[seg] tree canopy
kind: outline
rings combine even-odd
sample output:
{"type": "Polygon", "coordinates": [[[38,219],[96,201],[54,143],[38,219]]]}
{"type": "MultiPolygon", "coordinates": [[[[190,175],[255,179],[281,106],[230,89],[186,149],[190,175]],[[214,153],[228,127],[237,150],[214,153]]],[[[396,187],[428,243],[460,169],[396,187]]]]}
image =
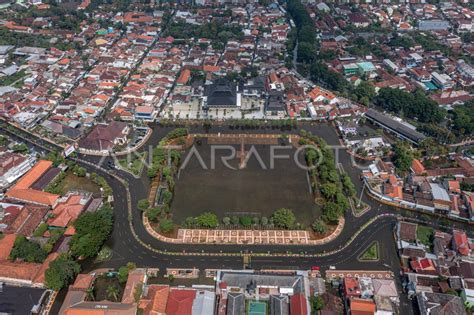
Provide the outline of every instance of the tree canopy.
{"type": "Polygon", "coordinates": [[[291,228],[294,226],[296,219],[294,214],[292,210],[290,209],[284,208],[280,208],[273,213],[272,218],[275,225],[279,227],[287,228],[291,228]]]}
{"type": "Polygon", "coordinates": [[[216,215],[210,212],[206,212],[196,217],[195,221],[197,225],[207,228],[213,228],[217,227],[219,223],[218,219],[216,215]]]}
{"type": "Polygon", "coordinates": [[[40,263],[44,261],[47,255],[46,251],[41,248],[40,245],[34,242],[30,241],[23,236],[18,236],[15,240],[14,245],[10,253],[10,259],[13,260],[19,259],[23,260],[27,262],[33,262],[40,263]]]}
{"type": "Polygon", "coordinates": [[[46,286],[51,289],[55,290],[59,290],[65,287],[73,280],[75,276],[80,270],[80,265],[65,254],[60,255],[60,256],[50,263],[48,268],[45,273],[45,278],[46,286]]]}
{"type": "Polygon", "coordinates": [[[428,123],[432,122],[437,123],[441,122],[444,118],[446,114],[444,110],[440,109],[437,103],[426,96],[424,92],[420,90],[417,90],[413,93],[409,93],[398,89],[386,88],[382,88],[374,101],[375,104],[380,107],[403,116],[417,119],[421,122],[428,123]]]}
{"type": "Polygon", "coordinates": [[[452,129],[458,137],[459,136],[472,135],[474,132],[474,100],[470,101],[461,106],[455,106],[452,112],[453,120],[452,118],[453,124],[452,129]]]}
{"type": "Polygon", "coordinates": [[[409,171],[412,164],[414,158],[412,149],[411,148],[406,142],[399,141],[394,144],[393,148],[394,154],[393,161],[398,171],[404,173],[409,171]]]}
{"type": "Polygon", "coordinates": [[[77,233],[72,237],[70,251],[74,256],[78,256],[86,258],[95,256],[99,251],[105,241],[111,233],[113,225],[113,211],[110,205],[107,204],[103,206],[95,213],[88,212],[81,214],[74,224],[77,233]]]}

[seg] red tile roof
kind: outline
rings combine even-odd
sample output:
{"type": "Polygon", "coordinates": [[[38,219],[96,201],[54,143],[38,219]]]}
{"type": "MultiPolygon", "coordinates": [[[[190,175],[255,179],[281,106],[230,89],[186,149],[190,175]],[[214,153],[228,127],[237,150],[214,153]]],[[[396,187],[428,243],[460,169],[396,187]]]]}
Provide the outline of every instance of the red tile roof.
{"type": "Polygon", "coordinates": [[[59,197],[59,195],[49,193],[32,189],[30,187],[48,171],[52,165],[52,161],[40,160],[37,164],[20,179],[6,194],[7,197],[25,202],[44,205],[53,205],[59,197]]]}
{"type": "Polygon", "coordinates": [[[301,293],[298,293],[291,296],[290,301],[290,311],[291,315],[304,315],[308,314],[307,304],[307,300],[305,296],[301,293]]]}
{"type": "Polygon", "coordinates": [[[1,239],[0,240],[0,260],[4,260],[8,259],[9,256],[12,249],[17,236],[14,234],[8,234],[10,235],[6,235],[1,239]]]}
{"type": "Polygon", "coordinates": [[[140,303],[140,308],[143,308],[143,315],[157,315],[166,314],[166,308],[169,294],[170,290],[169,291],[169,286],[163,285],[148,285],[148,292],[146,297],[144,297],[140,303]]]}
{"type": "Polygon", "coordinates": [[[453,236],[453,240],[455,244],[456,248],[460,254],[464,256],[468,256],[469,254],[469,245],[466,233],[463,231],[454,231],[453,236]]]}
{"type": "Polygon", "coordinates": [[[70,223],[74,222],[82,212],[85,208],[85,204],[81,202],[83,196],[76,194],[72,194],[64,201],[59,202],[53,209],[52,213],[53,213],[54,217],[48,220],[48,224],[51,226],[62,227],[66,227],[70,223]]]}
{"type": "Polygon", "coordinates": [[[127,304],[131,304],[134,303],[134,294],[137,286],[143,286],[143,285],[145,281],[145,270],[143,269],[137,269],[130,271],[127,280],[126,286],[123,294],[121,303],[127,304]]]}
{"type": "Polygon", "coordinates": [[[57,253],[51,253],[42,264],[36,263],[17,262],[7,261],[9,260],[0,261],[0,278],[19,279],[17,280],[29,281],[34,284],[44,284],[45,278],[45,272],[48,267],[50,262],[60,255],[57,253]]]}
{"type": "Polygon", "coordinates": [[[351,315],[372,315],[376,312],[376,307],[375,303],[371,300],[363,299],[351,299],[350,305],[351,315]]]}
{"type": "Polygon", "coordinates": [[[361,294],[360,288],[358,280],[353,278],[345,277],[344,280],[344,285],[345,295],[348,296],[355,296],[359,297],[361,294]]]}
{"type": "Polygon", "coordinates": [[[196,291],[188,289],[172,289],[169,294],[168,300],[166,308],[166,315],[173,315],[192,314],[192,305],[196,295],[196,291]]]}
{"type": "Polygon", "coordinates": [[[186,84],[189,80],[191,75],[191,71],[188,69],[184,69],[181,73],[178,79],[177,80],[177,84],[186,84]]]}
{"type": "Polygon", "coordinates": [[[413,159],[411,169],[412,167],[413,172],[417,175],[423,175],[426,171],[424,167],[421,162],[417,159],[413,159]]]}

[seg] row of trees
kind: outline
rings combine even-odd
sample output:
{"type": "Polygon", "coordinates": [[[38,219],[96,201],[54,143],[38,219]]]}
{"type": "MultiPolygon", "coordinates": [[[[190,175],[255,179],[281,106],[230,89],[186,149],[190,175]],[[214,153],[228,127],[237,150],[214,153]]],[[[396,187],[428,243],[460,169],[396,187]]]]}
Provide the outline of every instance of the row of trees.
{"type": "Polygon", "coordinates": [[[314,221],[312,226],[314,230],[319,233],[324,233],[327,229],[327,224],[333,224],[337,223],[340,217],[343,216],[349,204],[346,196],[353,197],[356,192],[355,188],[350,178],[345,174],[339,175],[336,168],[334,157],[332,150],[323,139],[313,135],[305,130],[301,130],[300,133],[301,138],[299,142],[300,145],[307,145],[312,144],[317,146],[319,151],[311,147],[306,149],[305,157],[307,165],[310,169],[310,178],[312,182],[313,190],[319,193],[324,200],[322,209],[323,215],[314,221]]]}
{"type": "Polygon", "coordinates": [[[470,100],[472,101],[467,102],[462,106],[456,106],[452,112],[452,123],[453,121],[452,128],[453,132],[458,136],[462,136],[471,135],[474,133],[474,100],[470,100]]]}
{"type": "Polygon", "coordinates": [[[292,50],[294,49],[294,45],[298,42],[297,58],[299,62],[309,63],[313,59],[315,52],[315,44],[316,40],[315,35],[316,32],[314,24],[305,7],[300,0],[287,0],[287,9],[295,24],[298,34],[290,33],[290,41],[291,45],[287,45],[287,49],[292,50]]]}
{"type": "Polygon", "coordinates": [[[183,140],[188,134],[187,128],[176,128],[168,133],[166,136],[161,139],[159,145],[155,147],[152,154],[152,158],[151,165],[148,169],[147,173],[148,177],[153,178],[156,176],[166,168],[169,167],[169,174],[164,176],[166,176],[168,180],[173,174],[173,170],[175,170],[179,164],[181,159],[181,153],[177,150],[173,149],[169,150],[165,147],[171,141],[179,140],[183,140]],[[171,165],[167,165],[168,160],[171,160],[171,165]]]}
{"type": "MultiPolygon", "coordinates": [[[[296,218],[292,210],[285,208],[280,208],[274,212],[270,218],[264,217],[253,217],[249,215],[225,217],[221,220],[224,227],[235,226],[241,226],[245,228],[261,225],[265,227],[273,228],[274,227],[286,229],[291,229],[297,227],[296,218]]],[[[206,212],[196,217],[188,217],[182,225],[189,228],[216,228],[221,226],[217,215],[211,212],[206,212]]]]}
{"type": "Polygon", "coordinates": [[[417,90],[413,93],[409,93],[399,89],[385,88],[381,88],[374,101],[374,104],[384,109],[401,115],[407,117],[414,118],[423,123],[439,123],[444,119],[446,114],[444,110],[440,109],[437,103],[426,96],[424,92],[420,90],[417,90]]]}
{"type": "Polygon", "coordinates": [[[224,24],[225,23],[215,20],[201,25],[197,27],[195,25],[182,22],[175,22],[168,27],[165,32],[165,36],[171,36],[178,39],[205,38],[209,39],[213,41],[213,46],[215,49],[224,48],[224,47],[228,40],[234,39],[238,40],[244,37],[241,26],[224,24]]]}

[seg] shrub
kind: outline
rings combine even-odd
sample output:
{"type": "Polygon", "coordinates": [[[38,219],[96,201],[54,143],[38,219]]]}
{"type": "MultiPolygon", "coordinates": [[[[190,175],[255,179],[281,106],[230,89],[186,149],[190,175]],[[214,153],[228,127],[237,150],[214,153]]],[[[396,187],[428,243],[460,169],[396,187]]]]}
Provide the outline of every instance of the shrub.
{"type": "Polygon", "coordinates": [[[160,222],[160,228],[161,232],[166,233],[167,233],[173,230],[174,225],[172,220],[170,219],[162,219],[160,222]]]}
{"type": "Polygon", "coordinates": [[[156,222],[158,218],[161,213],[161,209],[159,207],[155,207],[147,210],[146,215],[149,220],[154,221],[156,222]]]}
{"type": "Polygon", "coordinates": [[[296,220],[295,215],[294,216],[292,209],[282,208],[277,210],[276,210],[272,216],[273,222],[276,226],[286,228],[292,228],[294,225],[296,220]]]}
{"type": "Polygon", "coordinates": [[[138,209],[141,209],[139,210],[143,211],[149,208],[150,207],[150,203],[149,203],[148,199],[142,199],[138,201],[137,205],[138,209]]]}
{"type": "Polygon", "coordinates": [[[252,218],[249,216],[241,216],[239,220],[240,224],[244,226],[248,226],[252,224],[252,218]]]}
{"type": "Polygon", "coordinates": [[[327,230],[327,226],[325,222],[321,219],[316,219],[312,225],[313,230],[318,233],[322,234],[326,232],[327,230]]]}
{"type": "Polygon", "coordinates": [[[224,225],[230,225],[231,221],[232,220],[228,217],[224,217],[222,220],[224,225]]]}
{"type": "Polygon", "coordinates": [[[217,227],[219,222],[217,216],[214,214],[210,212],[206,212],[196,217],[196,222],[199,226],[207,228],[213,228],[217,227]]]}
{"type": "Polygon", "coordinates": [[[234,225],[238,225],[240,221],[238,217],[236,216],[232,216],[231,219],[231,223],[234,225]]]}

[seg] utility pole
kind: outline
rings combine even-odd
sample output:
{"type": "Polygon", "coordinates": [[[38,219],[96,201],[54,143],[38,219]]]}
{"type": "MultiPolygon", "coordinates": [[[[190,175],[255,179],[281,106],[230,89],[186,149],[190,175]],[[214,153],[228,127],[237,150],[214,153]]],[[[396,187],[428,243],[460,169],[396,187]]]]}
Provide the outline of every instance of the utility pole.
{"type": "Polygon", "coordinates": [[[361,199],[365,189],[366,185],[365,179],[364,181],[363,188],[360,195],[357,207],[360,207],[361,203],[361,199]]]}

